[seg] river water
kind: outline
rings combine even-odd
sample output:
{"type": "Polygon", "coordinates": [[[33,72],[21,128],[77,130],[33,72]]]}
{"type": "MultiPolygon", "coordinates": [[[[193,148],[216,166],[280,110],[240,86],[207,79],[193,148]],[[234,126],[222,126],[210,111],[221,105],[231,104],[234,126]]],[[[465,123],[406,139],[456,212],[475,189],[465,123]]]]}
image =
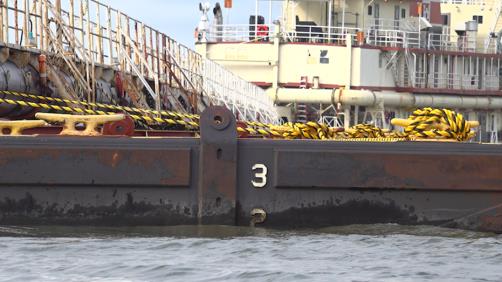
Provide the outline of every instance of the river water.
{"type": "Polygon", "coordinates": [[[502,281],[502,236],[498,235],[428,227],[406,227],[394,225],[370,225],[329,228],[317,230],[285,231],[231,227],[101,228],[33,227],[0,227],[0,281],[502,281]]]}

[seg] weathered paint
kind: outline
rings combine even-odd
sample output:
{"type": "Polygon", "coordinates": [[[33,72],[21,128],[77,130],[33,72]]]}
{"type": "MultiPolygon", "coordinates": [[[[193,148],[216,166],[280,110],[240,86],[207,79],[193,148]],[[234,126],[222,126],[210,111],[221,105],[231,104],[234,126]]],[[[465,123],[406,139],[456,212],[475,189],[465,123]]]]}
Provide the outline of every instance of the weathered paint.
{"type": "Polygon", "coordinates": [[[382,143],[291,140],[237,139],[234,118],[224,108],[212,108],[201,116],[201,138],[75,137],[41,136],[0,137],[0,224],[133,225],[224,224],[249,225],[252,220],[251,211],[261,209],[266,212],[266,219],[262,226],[279,227],[321,227],[335,225],[376,223],[427,224],[502,233],[502,172],[498,165],[502,157],[502,146],[493,145],[422,142],[382,143]]]}

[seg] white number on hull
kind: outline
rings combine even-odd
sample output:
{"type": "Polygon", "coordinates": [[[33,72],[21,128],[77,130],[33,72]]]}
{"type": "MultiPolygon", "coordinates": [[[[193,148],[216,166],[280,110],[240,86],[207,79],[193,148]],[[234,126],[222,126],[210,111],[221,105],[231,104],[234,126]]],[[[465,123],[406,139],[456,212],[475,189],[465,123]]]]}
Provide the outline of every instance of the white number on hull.
{"type": "Polygon", "coordinates": [[[257,181],[252,180],[251,182],[254,187],[257,188],[262,188],[266,186],[267,182],[267,175],[268,171],[267,167],[263,164],[255,164],[252,168],[253,173],[254,171],[254,176],[257,181]]]}

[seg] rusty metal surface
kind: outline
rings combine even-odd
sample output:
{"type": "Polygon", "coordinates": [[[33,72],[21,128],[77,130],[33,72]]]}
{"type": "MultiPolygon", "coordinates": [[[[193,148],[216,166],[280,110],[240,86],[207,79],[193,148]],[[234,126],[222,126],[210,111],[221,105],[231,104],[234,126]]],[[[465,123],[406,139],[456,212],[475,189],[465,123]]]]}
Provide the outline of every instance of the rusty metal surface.
{"type": "Polygon", "coordinates": [[[167,189],[146,187],[139,189],[133,187],[87,186],[2,186],[0,190],[0,225],[80,225],[109,226],[164,225],[197,224],[196,216],[197,212],[196,197],[189,189],[172,187],[167,189]]]}
{"type": "Polygon", "coordinates": [[[190,138],[160,139],[111,137],[87,138],[40,136],[34,137],[0,138],[0,158],[1,162],[0,175],[0,224],[54,224],[77,225],[150,225],[196,224],[197,206],[197,194],[193,183],[197,183],[199,139],[190,138]]]}
{"type": "MultiPolygon", "coordinates": [[[[173,131],[151,130],[135,130],[132,135],[136,137],[196,137],[197,133],[193,131],[173,131]]],[[[56,135],[60,134],[62,130],[62,126],[56,126],[52,125],[54,126],[36,128],[32,129],[27,129],[23,131],[23,135],[56,135]]],[[[127,134],[119,134],[116,136],[124,136],[122,135],[130,136],[127,134]]],[[[106,133],[105,133],[105,135],[111,135],[106,133]]]]}
{"type": "Polygon", "coordinates": [[[390,223],[409,224],[426,224],[502,233],[502,172],[497,164],[501,160],[502,146],[476,144],[424,143],[354,143],[290,140],[237,139],[234,117],[223,108],[212,108],[201,116],[201,138],[58,137],[50,136],[0,137],[0,224],[131,225],[232,224],[296,228],[354,224],[390,223]],[[260,218],[252,217],[259,210],[260,218]]]}
{"type": "Polygon", "coordinates": [[[471,154],[467,145],[464,152],[452,154],[449,149],[456,144],[441,144],[437,146],[430,144],[424,147],[421,143],[413,143],[406,152],[378,152],[366,151],[362,152],[356,147],[352,149],[339,149],[335,146],[322,152],[305,150],[288,151],[280,149],[274,150],[275,158],[274,168],[277,172],[275,186],[289,188],[298,187],[341,188],[409,189],[477,191],[502,191],[502,171],[499,166],[502,161],[502,150],[496,151],[496,147],[490,146],[490,154],[471,154]],[[292,170],[297,172],[292,174],[292,170]]]}
{"type": "Polygon", "coordinates": [[[239,144],[238,223],[247,226],[251,220],[250,212],[257,207],[267,212],[267,219],[262,226],[303,227],[314,227],[353,224],[384,223],[415,224],[428,224],[485,231],[502,232],[502,176],[497,174],[498,166],[490,167],[500,155],[502,147],[476,144],[392,143],[340,143],[336,142],[254,140],[240,139],[239,144]],[[252,181],[262,181],[261,170],[252,170],[257,164],[267,168],[266,185],[256,188],[252,181]],[[414,166],[416,173],[410,170],[412,163],[406,163],[411,157],[425,155],[425,160],[414,166]],[[369,167],[383,168],[367,177],[363,171],[369,167]],[[445,168],[418,178],[419,173],[441,167],[445,168]],[[463,172],[470,171],[470,175],[459,175],[457,181],[453,180],[456,170],[463,172]],[[426,155],[438,154],[437,160],[433,163],[426,155]],[[452,165],[440,162],[443,157],[452,161],[452,165]],[[443,172],[450,183],[444,183],[443,172]],[[484,162],[471,162],[478,157],[484,162]],[[417,177],[414,181],[406,181],[412,177],[417,177]],[[344,162],[350,157],[355,161],[344,162]],[[489,173],[484,173],[485,167],[489,173]]]}
{"type": "Polygon", "coordinates": [[[190,178],[190,148],[186,146],[178,148],[168,149],[151,146],[138,150],[138,146],[130,146],[136,142],[132,140],[115,138],[113,146],[103,146],[99,139],[87,138],[74,138],[43,137],[39,138],[20,138],[16,140],[17,146],[10,146],[4,143],[5,139],[0,138],[0,170],[2,174],[2,184],[7,185],[15,184],[40,185],[118,185],[139,187],[148,186],[178,186],[188,187],[190,178]],[[21,148],[22,142],[26,145],[21,148]],[[54,138],[58,141],[55,145],[54,138]]]}
{"type": "Polygon", "coordinates": [[[130,116],[126,115],[124,119],[119,121],[113,122],[105,123],[102,129],[102,134],[104,135],[117,136],[133,136],[135,131],[135,125],[134,121],[130,116]]]}
{"type": "Polygon", "coordinates": [[[198,193],[199,196],[198,201],[199,211],[198,218],[200,224],[225,224],[234,225],[236,221],[235,217],[237,180],[237,134],[235,117],[225,107],[214,107],[202,113],[201,120],[201,132],[200,165],[198,193]]]}

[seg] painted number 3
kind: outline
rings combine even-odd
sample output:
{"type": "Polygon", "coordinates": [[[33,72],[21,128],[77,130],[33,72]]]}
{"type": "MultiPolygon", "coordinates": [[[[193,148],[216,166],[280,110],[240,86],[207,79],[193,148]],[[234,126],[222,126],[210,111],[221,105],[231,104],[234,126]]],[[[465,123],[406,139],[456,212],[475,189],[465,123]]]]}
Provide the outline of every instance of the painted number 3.
{"type": "Polygon", "coordinates": [[[252,168],[253,173],[254,171],[254,178],[256,179],[251,181],[252,185],[256,188],[262,188],[266,186],[267,182],[267,175],[268,171],[267,167],[263,164],[255,164],[252,168]]]}

